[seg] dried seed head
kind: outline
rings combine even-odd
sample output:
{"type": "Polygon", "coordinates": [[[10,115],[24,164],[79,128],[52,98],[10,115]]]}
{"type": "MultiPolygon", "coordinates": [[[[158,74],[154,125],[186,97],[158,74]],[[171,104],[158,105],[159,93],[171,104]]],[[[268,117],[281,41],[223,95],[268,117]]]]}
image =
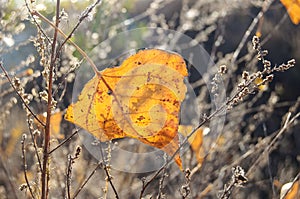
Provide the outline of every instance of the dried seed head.
{"type": "Polygon", "coordinates": [[[227,71],[227,66],[226,65],[222,65],[219,67],[219,71],[218,72],[222,74],[225,74],[227,71]]]}
{"type": "Polygon", "coordinates": [[[233,168],[232,171],[233,174],[232,179],[234,183],[235,186],[241,186],[248,181],[247,177],[245,176],[245,172],[242,167],[238,166],[237,166],[233,168]]]}
{"type": "Polygon", "coordinates": [[[261,71],[258,71],[257,74],[257,78],[262,78],[263,76],[261,71]]]}
{"type": "Polygon", "coordinates": [[[249,72],[245,71],[243,71],[242,75],[242,79],[247,80],[248,80],[249,74],[249,72]]]}
{"type": "Polygon", "coordinates": [[[268,54],[268,50],[262,50],[260,54],[262,55],[260,56],[266,56],[268,54]]]}
{"type": "Polygon", "coordinates": [[[288,65],[291,67],[293,67],[296,63],[295,59],[292,59],[288,61],[288,65]]]}
{"type": "Polygon", "coordinates": [[[265,68],[269,68],[271,66],[271,62],[268,60],[264,60],[263,63],[265,68]]]}
{"type": "Polygon", "coordinates": [[[20,79],[16,77],[13,78],[13,83],[16,88],[18,89],[20,87],[21,83],[20,79]]]}
{"type": "Polygon", "coordinates": [[[259,37],[255,36],[253,36],[252,41],[253,49],[258,50],[259,48],[259,37]]]}
{"type": "Polygon", "coordinates": [[[267,76],[266,77],[266,81],[271,82],[273,80],[274,76],[275,75],[271,74],[267,76]]]}

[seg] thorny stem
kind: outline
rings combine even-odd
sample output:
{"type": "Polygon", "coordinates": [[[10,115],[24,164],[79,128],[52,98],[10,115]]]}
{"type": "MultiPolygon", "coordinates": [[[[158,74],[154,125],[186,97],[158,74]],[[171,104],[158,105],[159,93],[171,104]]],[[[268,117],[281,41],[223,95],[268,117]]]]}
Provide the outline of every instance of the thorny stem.
{"type": "Polygon", "coordinates": [[[13,83],[6,70],[3,66],[3,64],[1,61],[0,64],[1,69],[3,72],[5,76],[9,82],[11,86],[14,90],[21,100],[23,104],[26,108],[37,121],[44,127],[45,127],[45,125],[37,116],[31,109],[25,101],[24,99],[18,91],[13,83]]]}
{"type": "MultiPolygon", "coordinates": [[[[43,168],[41,176],[42,186],[42,193],[41,198],[43,199],[47,199],[48,197],[49,188],[48,184],[49,178],[49,170],[48,166],[50,137],[50,121],[51,117],[52,101],[52,96],[53,76],[53,70],[56,60],[56,54],[55,56],[56,49],[57,33],[57,29],[55,29],[52,44],[51,55],[51,59],[49,71],[48,89],[48,93],[47,112],[46,123],[44,139],[43,164],[43,168]]],[[[58,27],[59,23],[60,0],[57,0],[56,7],[56,18],[55,27],[58,27]]]]}
{"type": "Polygon", "coordinates": [[[25,141],[26,137],[24,134],[22,137],[21,143],[22,149],[22,153],[23,167],[24,179],[25,177],[26,184],[30,192],[32,198],[35,199],[35,197],[32,189],[27,176],[27,168],[25,148],[25,141]]]}

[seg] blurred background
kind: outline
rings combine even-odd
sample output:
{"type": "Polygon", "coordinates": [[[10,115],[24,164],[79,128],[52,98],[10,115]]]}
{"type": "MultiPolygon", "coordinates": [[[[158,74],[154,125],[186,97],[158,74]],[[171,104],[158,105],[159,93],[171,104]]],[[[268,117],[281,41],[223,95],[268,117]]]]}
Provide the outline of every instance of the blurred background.
{"type": "MultiPolygon", "coordinates": [[[[224,128],[213,131],[203,138],[210,149],[212,143],[216,142],[216,148],[212,150],[201,164],[196,158],[197,154],[191,147],[182,156],[185,166],[195,172],[189,182],[173,163],[166,171],[167,176],[163,189],[159,189],[159,177],[146,192],[146,198],[161,197],[162,192],[167,198],[183,198],[185,184],[191,189],[190,198],[216,198],[230,180],[232,166],[241,165],[245,170],[249,181],[241,188],[236,188],[232,193],[232,198],[279,198],[282,185],[293,180],[299,172],[300,148],[299,124],[297,119],[283,134],[255,167],[251,168],[256,159],[262,157],[262,153],[281,129],[289,111],[292,117],[299,112],[300,94],[300,28],[296,21],[300,16],[290,15],[281,1],[251,0],[247,1],[235,0],[165,0],[103,0],[80,25],[71,39],[91,57],[100,69],[119,65],[129,54],[123,51],[124,46],[134,49],[138,46],[146,45],[143,28],[150,27],[176,31],[191,38],[188,48],[193,48],[193,45],[201,45],[210,57],[206,72],[212,75],[220,65],[227,65],[228,73],[222,77],[226,87],[226,96],[233,96],[243,71],[252,73],[263,69],[263,64],[258,61],[251,42],[253,35],[260,36],[262,48],[268,50],[266,59],[272,62],[272,68],[292,59],[296,59],[296,66],[287,71],[275,73],[274,80],[262,89],[258,89],[226,114],[224,128]],[[132,38],[126,38],[126,31],[142,28],[129,36],[132,38]],[[114,40],[118,34],[123,34],[120,40],[114,40]],[[258,19],[257,15],[263,11],[263,16],[258,19]],[[241,42],[245,36],[245,43],[241,42]]],[[[23,0],[0,0],[0,52],[1,60],[9,75],[18,77],[20,85],[24,90],[24,95],[35,112],[42,118],[47,106],[41,94],[45,89],[46,84],[44,73],[50,48],[49,41],[53,34],[53,28],[38,17],[34,18],[50,38],[45,38],[37,28],[23,0]]],[[[22,134],[29,134],[28,125],[42,133],[35,121],[29,122],[22,104],[5,77],[1,72],[0,87],[0,146],[1,150],[0,177],[0,198],[29,197],[28,192],[17,189],[25,182],[23,175],[20,143],[22,134]]],[[[74,132],[74,127],[62,118],[66,107],[71,103],[76,72],[88,81],[90,74],[81,56],[71,44],[66,44],[60,54],[59,61],[55,70],[55,93],[54,97],[57,102],[57,117],[53,117],[53,124],[57,125],[53,132],[52,145],[55,146],[74,132]]],[[[57,198],[63,197],[65,192],[65,174],[67,166],[67,154],[73,154],[77,145],[82,145],[82,139],[77,136],[54,153],[52,158],[53,164],[51,194],[57,198]]],[[[189,82],[197,95],[193,102],[196,112],[189,110],[184,113],[197,121],[212,110],[209,87],[204,80],[205,74],[199,74],[192,64],[188,62],[189,82]]],[[[138,198],[142,184],[141,179],[152,173],[133,174],[112,170],[112,174],[121,198],[138,198]]],[[[92,5],[94,1],[78,0],[67,1],[61,0],[61,20],[60,27],[65,33],[69,33],[79,20],[86,7],[92,5]]],[[[83,155],[74,165],[72,187],[76,190],[94,167],[97,161],[83,145],[83,155]]],[[[106,184],[104,171],[99,171],[77,198],[113,197],[113,192],[106,184]]],[[[29,9],[38,11],[51,21],[54,19],[56,2],[43,0],[27,2],[29,9]]],[[[28,166],[28,174],[33,184],[40,182],[32,141],[28,138],[26,147],[28,166]]],[[[134,140],[126,138],[104,145],[126,147],[130,150],[146,151],[150,149],[134,140]]],[[[166,35],[157,33],[152,47],[168,46],[164,39],[166,35]]],[[[36,139],[37,145],[42,146],[42,135],[36,139]]],[[[300,10],[300,2],[296,1],[293,6],[300,10]]],[[[178,47],[174,51],[181,53],[182,48],[178,47]]],[[[63,37],[59,37],[59,42],[63,41],[63,37]]]]}

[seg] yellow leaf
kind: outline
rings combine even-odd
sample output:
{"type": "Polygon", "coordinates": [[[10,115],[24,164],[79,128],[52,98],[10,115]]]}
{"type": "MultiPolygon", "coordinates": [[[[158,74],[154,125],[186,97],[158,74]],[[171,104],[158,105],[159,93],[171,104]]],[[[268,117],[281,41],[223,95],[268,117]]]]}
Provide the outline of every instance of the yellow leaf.
{"type": "MultiPolygon", "coordinates": [[[[183,59],[180,55],[157,49],[150,49],[148,50],[142,50],[126,59],[119,67],[105,69],[94,76],[84,87],[76,103],[69,106],[65,115],[65,119],[85,129],[95,136],[101,141],[108,141],[116,138],[131,137],[149,145],[161,149],[171,156],[178,148],[179,143],[178,130],[180,104],[185,99],[186,87],[183,81],[187,73],[186,65],[183,59]]],[[[175,160],[179,167],[182,168],[180,156],[176,155],[175,160]]]]}
{"type": "Polygon", "coordinates": [[[281,2],[286,8],[292,22],[297,25],[298,23],[299,25],[300,19],[300,0],[280,0],[281,2]]]}
{"type": "Polygon", "coordinates": [[[262,91],[266,91],[268,87],[267,85],[263,84],[262,85],[263,79],[258,77],[258,78],[255,79],[254,82],[258,87],[258,90],[262,91]]]}

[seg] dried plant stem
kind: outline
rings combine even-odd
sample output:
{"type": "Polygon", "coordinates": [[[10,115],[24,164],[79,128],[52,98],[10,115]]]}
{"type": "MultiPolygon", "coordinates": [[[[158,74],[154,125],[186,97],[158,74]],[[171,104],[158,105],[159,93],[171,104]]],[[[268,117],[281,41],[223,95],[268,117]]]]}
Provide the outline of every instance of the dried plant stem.
{"type": "Polygon", "coordinates": [[[235,63],[236,60],[238,56],[245,44],[251,33],[261,18],[264,14],[269,8],[273,2],[275,0],[268,0],[264,2],[266,3],[265,4],[262,9],[253,20],[251,24],[248,28],[243,36],[242,40],[241,41],[236,49],[233,54],[231,62],[232,64],[235,63]]]}
{"type": "MultiPolygon", "coordinates": [[[[49,180],[49,170],[48,166],[50,138],[50,124],[52,105],[52,96],[53,76],[53,70],[56,60],[56,54],[55,56],[56,48],[56,44],[58,32],[57,29],[55,29],[52,43],[50,63],[49,73],[48,86],[48,94],[47,109],[47,113],[45,131],[44,140],[43,161],[43,169],[41,174],[42,188],[42,193],[41,198],[43,199],[47,199],[48,197],[49,188],[48,184],[49,180]]],[[[60,0],[57,0],[56,5],[56,18],[55,27],[58,27],[59,23],[59,22],[60,0]]]]}
{"type": "Polygon", "coordinates": [[[157,199],[159,199],[163,198],[163,192],[162,192],[164,187],[163,184],[164,181],[167,176],[166,171],[166,167],[163,171],[161,179],[159,181],[159,190],[158,194],[157,199]]]}
{"type": "Polygon", "coordinates": [[[285,21],[288,17],[288,13],[285,13],[285,14],[281,19],[276,25],[273,29],[272,27],[272,29],[265,38],[261,41],[261,45],[263,45],[272,37],[274,33],[276,33],[279,28],[282,27],[283,22],[285,22],[285,21]]]}
{"type": "MultiPolygon", "coordinates": [[[[75,47],[78,51],[88,62],[92,68],[94,72],[98,77],[105,85],[111,93],[112,96],[115,100],[118,105],[118,106],[122,108],[121,104],[113,90],[109,84],[106,80],[98,70],[95,64],[87,54],[76,44],[72,41],[73,40],[68,39],[68,36],[64,34],[62,30],[61,30],[45,17],[37,11],[32,11],[32,14],[37,16],[39,17],[50,25],[59,33],[70,43],[75,47]]],[[[137,135],[138,133],[134,127],[132,126],[131,125],[131,130],[133,130],[137,135]]],[[[126,117],[128,124],[131,124],[131,121],[126,117]]]]}
{"type": "Polygon", "coordinates": [[[65,43],[67,43],[72,36],[73,34],[77,29],[84,19],[87,18],[92,11],[98,4],[102,2],[102,0],[96,0],[98,1],[94,2],[95,3],[87,8],[79,19],[77,23],[69,34],[65,39],[60,46],[58,50],[59,51],[61,50],[65,43]]]}
{"type": "Polygon", "coordinates": [[[107,180],[111,186],[115,195],[116,199],[119,199],[119,197],[115,187],[113,183],[112,182],[112,177],[109,172],[109,166],[104,162],[106,162],[104,157],[103,150],[100,142],[99,147],[100,145],[100,151],[103,163],[103,168],[107,177],[107,180]]]}
{"type": "MultiPolygon", "coordinates": [[[[91,66],[93,70],[95,73],[96,75],[98,72],[98,70],[96,66],[89,56],[75,43],[71,40],[70,39],[66,40],[73,45],[78,51],[88,62],[91,66]]],[[[32,13],[32,14],[37,16],[41,19],[48,23],[51,26],[66,39],[69,37],[60,29],[56,26],[50,21],[45,17],[37,11],[33,10],[32,13]]]]}
{"type": "Polygon", "coordinates": [[[70,154],[68,157],[68,163],[67,170],[66,181],[67,197],[69,199],[71,199],[71,194],[70,192],[71,188],[71,184],[72,168],[73,160],[70,154]]]}
{"type": "Polygon", "coordinates": [[[59,144],[54,148],[50,151],[49,152],[48,154],[50,155],[52,153],[67,142],[71,140],[73,136],[77,135],[78,133],[78,129],[76,129],[75,132],[71,133],[73,134],[71,135],[62,142],[59,144]]]}
{"type": "Polygon", "coordinates": [[[32,125],[29,120],[29,117],[27,120],[28,127],[30,134],[33,145],[34,146],[35,154],[37,158],[40,171],[42,171],[42,165],[40,157],[38,151],[36,142],[35,137],[33,134],[32,130],[31,126],[32,128],[32,125]]]}
{"type": "Polygon", "coordinates": [[[45,37],[49,43],[51,42],[50,39],[39,24],[33,16],[32,12],[28,4],[27,0],[23,0],[25,1],[25,5],[31,17],[31,18],[34,22],[38,29],[45,37]]]}
{"type": "Polygon", "coordinates": [[[44,127],[45,127],[45,125],[37,116],[31,109],[25,101],[23,97],[20,94],[14,85],[6,70],[3,66],[3,64],[4,63],[0,62],[0,67],[3,72],[5,76],[9,82],[11,86],[14,90],[21,100],[23,104],[26,108],[37,121],[44,127]]]}
{"type": "Polygon", "coordinates": [[[95,173],[96,173],[97,169],[100,169],[98,168],[103,167],[103,165],[102,161],[99,161],[97,165],[94,169],[82,184],[76,191],[73,196],[72,199],[75,199],[84,187],[95,173]]]}
{"type": "Polygon", "coordinates": [[[261,154],[252,165],[247,172],[246,176],[247,175],[248,175],[253,172],[253,171],[260,162],[261,162],[262,158],[264,158],[266,154],[270,152],[274,147],[274,146],[277,141],[288,128],[291,127],[297,118],[300,117],[300,112],[298,112],[294,117],[290,118],[291,117],[291,113],[290,112],[287,116],[287,118],[283,126],[272,140],[270,143],[264,150],[261,154]]]}
{"type": "Polygon", "coordinates": [[[220,113],[221,113],[227,109],[227,108],[239,94],[239,93],[243,92],[245,88],[249,87],[249,86],[257,77],[257,75],[256,74],[254,78],[249,80],[240,88],[239,88],[235,94],[219,107],[212,113],[208,116],[203,118],[202,122],[186,137],[185,138],[178,148],[174,153],[159,170],[151,177],[149,181],[145,182],[144,183],[142,189],[140,193],[140,197],[139,198],[141,199],[146,189],[151,183],[163,170],[172,160],[179,152],[184,145],[187,144],[189,138],[201,127],[207,122],[209,121],[220,113]]]}
{"type": "Polygon", "coordinates": [[[23,167],[24,179],[25,177],[26,184],[30,192],[32,198],[35,199],[35,197],[32,189],[27,176],[27,166],[26,157],[25,144],[25,140],[26,138],[25,133],[22,137],[21,143],[22,149],[22,153],[23,167]]]}
{"type": "Polygon", "coordinates": [[[232,173],[233,173],[230,181],[227,185],[225,184],[222,194],[217,198],[223,199],[227,199],[229,198],[234,187],[240,187],[248,181],[247,176],[246,178],[244,170],[239,166],[235,166],[237,167],[232,168],[232,173]]]}

